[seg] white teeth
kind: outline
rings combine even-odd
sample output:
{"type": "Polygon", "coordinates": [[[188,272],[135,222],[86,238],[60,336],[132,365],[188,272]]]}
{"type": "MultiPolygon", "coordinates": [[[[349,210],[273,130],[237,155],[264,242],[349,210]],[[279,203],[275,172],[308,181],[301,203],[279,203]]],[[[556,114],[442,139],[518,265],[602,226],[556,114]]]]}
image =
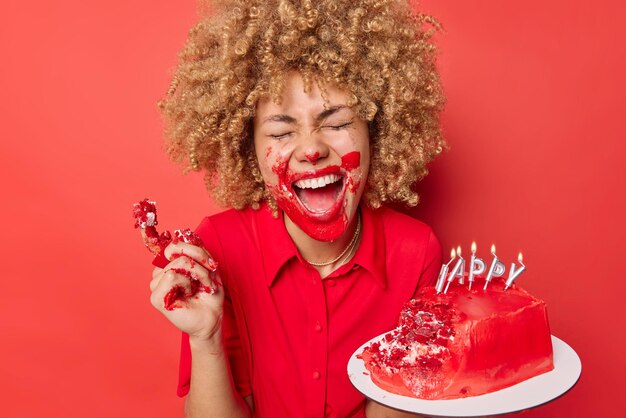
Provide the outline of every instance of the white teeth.
{"type": "Polygon", "coordinates": [[[313,189],[323,187],[329,184],[336,182],[341,179],[341,176],[334,174],[330,174],[318,178],[306,179],[300,180],[294,183],[294,185],[301,189],[306,188],[313,189]]]}

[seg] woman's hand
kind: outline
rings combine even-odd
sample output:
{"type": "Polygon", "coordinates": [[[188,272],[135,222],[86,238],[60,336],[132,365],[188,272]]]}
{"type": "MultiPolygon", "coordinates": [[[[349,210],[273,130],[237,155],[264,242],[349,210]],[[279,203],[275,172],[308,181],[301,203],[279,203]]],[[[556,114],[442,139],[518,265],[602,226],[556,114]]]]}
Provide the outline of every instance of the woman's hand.
{"type": "Polygon", "coordinates": [[[220,342],[222,309],[224,295],[218,273],[215,269],[216,265],[209,253],[201,247],[179,241],[170,243],[165,249],[164,254],[169,261],[165,268],[154,268],[150,284],[152,305],[169,319],[175,326],[195,340],[200,340],[220,342]]]}

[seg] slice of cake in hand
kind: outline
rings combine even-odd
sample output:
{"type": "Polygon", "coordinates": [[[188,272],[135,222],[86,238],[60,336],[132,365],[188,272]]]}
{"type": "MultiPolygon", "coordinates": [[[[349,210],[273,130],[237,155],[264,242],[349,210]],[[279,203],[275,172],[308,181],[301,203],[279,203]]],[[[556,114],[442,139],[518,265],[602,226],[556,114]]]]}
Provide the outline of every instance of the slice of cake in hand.
{"type": "Polygon", "coordinates": [[[154,255],[157,260],[155,264],[159,267],[163,267],[167,264],[168,260],[163,256],[163,252],[172,239],[170,232],[166,231],[159,233],[156,228],[158,224],[157,215],[156,203],[146,198],[139,202],[133,204],[133,216],[135,220],[134,227],[143,231],[142,236],[146,248],[154,255]]]}
{"type": "MultiPolygon", "coordinates": [[[[135,220],[134,228],[140,228],[145,246],[154,256],[153,265],[160,268],[166,268],[169,262],[164,253],[166,247],[171,243],[182,242],[204,248],[204,244],[201,238],[194,232],[188,228],[175,230],[173,235],[167,230],[161,233],[155,228],[158,225],[156,203],[147,198],[133,205],[133,216],[135,220]]],[[[214,294],[221,285],[217,275],[217,263],[210,257],[201,261],[210,273],[211,286],[205,286],[190,271],[180,268],[170,269],[188,278],[189,282],[189,288],[179,285],[175,286],[164,296],[164,305],[167,310],[171,310],[181,307],[183,303],[202,292],[214,294]]],[[[183,252],[179,254],[172,254],[172,257],[186,256],[183,252]]],[[[190,258],[192,266],[196,263],[190,258]]]]}
{"type": "Polygon", "coordinates": [[[486,291],[477,285],[472,291],[459,284],[451,286],[447,293],[437,293],[434,287],[423,288],[402,310],[397,328],[384,335],[381,339],[365,347],[362,357],[374,383],[389,392],[424,399],[451,399],[484,394],[502,389],[553,369],[552,344],[545,303],[515,285],[505,291],[503,282],[492,282],[486,291]]]}

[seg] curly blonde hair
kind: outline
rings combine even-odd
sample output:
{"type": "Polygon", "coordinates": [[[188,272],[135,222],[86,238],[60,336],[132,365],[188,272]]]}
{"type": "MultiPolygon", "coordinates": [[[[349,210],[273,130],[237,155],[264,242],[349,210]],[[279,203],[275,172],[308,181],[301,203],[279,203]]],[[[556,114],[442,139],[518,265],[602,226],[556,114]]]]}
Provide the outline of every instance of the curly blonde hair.
{"type": "Polygon", "coordinates": [[[389,201],[403,202],[411,206],[418,204],[418,196],[411,186],[427,174],[426,164],[445,148],[438,118],[444,99],[435,62],[435,48],[431,41],[432,34],[440,26],[430,16],[413,13],[408,1],[380,0],[231,0],[212,5],[214,9],[190,30],[187,41],[179,56],[179,63],[166,97],[159,103],[166,120],[167,151],[174,161],[185,164],[187,170],[204,170],[207,188],[218,203],[239,209],[249,206],[256,208],[265,200],[275,209],[275,203],[265,186],[255,157],[252,134],[252,121],[258,99],[268,96],[277,101],[289,70],[299,70],[305,81],[318,83],[324,98],[324,85],[336,85],[349,93],[350,105],[370,125],[371,167],[363,200],[374,209],[389,201]]]}

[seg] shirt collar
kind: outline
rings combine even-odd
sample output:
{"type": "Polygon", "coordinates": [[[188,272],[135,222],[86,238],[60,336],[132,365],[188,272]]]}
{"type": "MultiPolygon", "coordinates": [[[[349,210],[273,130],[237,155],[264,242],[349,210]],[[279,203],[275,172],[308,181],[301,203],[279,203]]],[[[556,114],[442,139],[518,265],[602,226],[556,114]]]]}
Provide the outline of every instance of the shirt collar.
{"type": "Polygon", "coordinates": [[[380,214],[381,212],[362,205],[361,209],[362,223],[362,235],[360,244],[353,258],[349,264],[358,265],[366,269],[373,276],[383,289],[386,288],[386,238],[383,223],[380,214]]]}
{"type": "MultiPolygon", "coordinates": [[[[273,285],[282,267],[291,259],[298,256],[297,248],[286,230],[281,211],[277,218],[273,218],[271,209],[264,204],[256,213],[256,224],[258,231],[259,246],[268,287],[273,285]]],[[[357,265],[365,268],[384,289],[386,285],[386,246],[384,228],[379,212],[362,205],[361,211],[362,221],[362,234],[360,244],[353,258],[347,265],[340,267],[342,271],[346,267],[353,268],[357,265]]]]}
{"type": "Polygon", "coordinates": [[[297,250],[286,229],[281,212],[278,217],[274,217],[270,208],[266,205],[262,205],[260,209],[256,211],[256,224],[258,228],[258,237],[263,265],[268,286],[272,285],[284,264],[292,258],[297,256],[297,250]]]}

